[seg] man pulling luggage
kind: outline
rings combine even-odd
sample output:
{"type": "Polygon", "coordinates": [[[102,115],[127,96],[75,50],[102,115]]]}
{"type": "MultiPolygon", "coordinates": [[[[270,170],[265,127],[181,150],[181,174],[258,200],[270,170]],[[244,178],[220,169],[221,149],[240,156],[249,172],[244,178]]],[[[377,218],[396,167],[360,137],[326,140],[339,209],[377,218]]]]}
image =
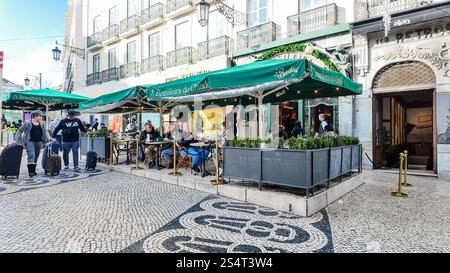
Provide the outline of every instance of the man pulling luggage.
{"type": "Polygon", "coordinates": [[[53,130],[52,134],[52,138],[55,139],[59,131],[62,130],[63,161],[65,166],[64,169],[67,171],[69,168],[69,154],[71,150],[73,154],[74,171],[80,171],[79,162],[79,144],[80,136],[79,132],[80,130],[85,133],[87,133],[87,130],[80,119],[76,118],[76,112],[73,110],[68,110],[68,116],[60,122],[58,126],[53,130]]]}

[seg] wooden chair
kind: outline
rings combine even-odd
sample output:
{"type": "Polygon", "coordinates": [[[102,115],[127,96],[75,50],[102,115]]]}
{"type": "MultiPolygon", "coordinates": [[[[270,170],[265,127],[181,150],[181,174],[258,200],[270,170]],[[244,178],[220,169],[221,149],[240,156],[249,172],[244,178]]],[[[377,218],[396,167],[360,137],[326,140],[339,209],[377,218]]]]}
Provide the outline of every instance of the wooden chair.
{"type": "Polygon", "coordinates": [[[186,171],[188,167],[190,170],[190,174],[192,174],[192,159],[189,155],[188,150],[187,148],[181,147],[177,142],[178,157],[177,161],[178,159],[177,169],[179,170],[181,165],[183,165],[186,169],[186,171]],[[185,152],[185,156],[181,155],[181,151],[183,151],[185,152]]]}
{"type": "Polygon", "coordinates": [[[116,164],[116,165],[119,164],[119,159],[120,155],[126,155],[128,151],[127,152],[127,148],[126,143],[117,139],[113,139],[113,157],[115,158],[116,164]]]}

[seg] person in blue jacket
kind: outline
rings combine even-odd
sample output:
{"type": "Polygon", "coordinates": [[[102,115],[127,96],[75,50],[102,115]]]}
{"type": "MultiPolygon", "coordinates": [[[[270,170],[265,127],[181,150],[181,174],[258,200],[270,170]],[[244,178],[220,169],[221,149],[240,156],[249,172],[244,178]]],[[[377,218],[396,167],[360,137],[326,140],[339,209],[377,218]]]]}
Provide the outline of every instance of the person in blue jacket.
{"type": "Polygon", "coordinates": [[[80,171],[79,162],[79,146],[80,136],[79,132],[80,130],[85,133],[87,133],[87,130],[80,119],[76,118],[76,112],[73,110],[68,110],[67,118],[63,119],[53,131],[52,134],[52,138],[55,139],[59,131],[63,130],[62,131],[63,160],[65,166],[65,170],[69,170],[69,154],[71,150],[73,154],[74,171],[80,171]]]}

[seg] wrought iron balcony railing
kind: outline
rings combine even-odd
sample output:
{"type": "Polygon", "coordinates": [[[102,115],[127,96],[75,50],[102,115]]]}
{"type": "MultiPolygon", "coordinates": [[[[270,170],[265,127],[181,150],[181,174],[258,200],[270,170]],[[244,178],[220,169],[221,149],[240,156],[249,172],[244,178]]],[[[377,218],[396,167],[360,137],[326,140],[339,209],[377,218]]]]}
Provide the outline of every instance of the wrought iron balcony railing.
{"type": "Polygon", "coordinates": [[[160,18],[162,19],[164,16],[164,6],[162,3],[158,3],[154,5],[153,5],[148,8],[143,10],[141,14],[141,24],[144,24],[160,18]]]}
{"type": "Polygon", "coordinates": [[[102,42],[102,33],[100,32],[98,32],[90,36],[88,36],[87,41],[87,47],[89,48],[102,42]]]}
{"type": "Polygon", "coordinates": [[[119,68],[113,68],[109,69],[102,71],[102,82],[107,82],[115,80],[119,80],[119,68]]]}
{"type": "Polygon", "coordinates": [[[106,40],[117,36],[119,33],[120,28],[118,24],[114,24],[116,25],[112,25],[107,28],[103,30],[103,40],[106,40]]]}
{"type": "Polygon", "coordinates": [[[141,65],[141,72],[142,74],[151,72],[156,71],[160,71],[164,70],[165,66],[165,57],[160,55],[156,56],[155,56],[142,60],[141,65]]]}
{"type": "Polygon", "coordinates": [[[198,59],[201,60],[207,59],[219,56],[226,55],[230,55],[232,47],[232,40],[230,37],[226,36],[222,36],[208,41],[206,41],[198,44],[198,59]]]}
{"type": "Polygon", "coordinates": [[[194,52],[195,52],[194,48],[190,47],[185,47],[167,53],[167,67],[171,67],[184,64],[190,64],[194,63],[194,52]]]}
{"type": "Polygon", "coordinates": [[[129,31],[133,29],[133,28],[137,28],[138,24],[138,16],[136,15],[135,15],[128,17],[128,18],[121,21],[120,26],[120,32],[121,34],[129,31]]]}
{"type": "Polygon", "coordinates": [[[86,82],[87,86],[90,86],[99,83],[101,83],[101,74],[100,72],[96,72],[91,74],[90,73],[87,77],[87,81],[86,82]]]}
{"type": "Polygon", "coordinates": [[[280,26],[273,22],[270,22],[260,25],[241,31],[237,33],[237,42],[236,46],[238,50],[251,47],[258,47],[262,44],[274,41],[280,36],[280,26]]]}
{"type": "Polygon", "coordinates": [[[287,20],[288,36],[298,35],[297,34],[310,32],[324,29],[331,26],[344,22],[345,16],[345,9],[338,7],[334,3],[306,11],[294,15],[289,17],[287,20]]]}
{"type": "Polygon", "coordinates": [[[382,16],[384,15],[386,9],[392,13],[406,10],[418,7],[440,1],[441,0],[389,0],[385,2],[385,0],[358,0],[355,5],[355,20],[362,20],[375,17],[382,16]]]}
{"type": "Polygon", "coordinates": [[[169,13],[184,7],[190,5],[192,5],[193,0],[168,0],[167,3],[167,13],[169,13]]]}
{"type": "Polygon", "coordinates": [[[134,62],[130,63],[120,66],[120,77],[121,79],[130,77],[134,77],[139,76],[139,63],[137,62],[134,62]]]}

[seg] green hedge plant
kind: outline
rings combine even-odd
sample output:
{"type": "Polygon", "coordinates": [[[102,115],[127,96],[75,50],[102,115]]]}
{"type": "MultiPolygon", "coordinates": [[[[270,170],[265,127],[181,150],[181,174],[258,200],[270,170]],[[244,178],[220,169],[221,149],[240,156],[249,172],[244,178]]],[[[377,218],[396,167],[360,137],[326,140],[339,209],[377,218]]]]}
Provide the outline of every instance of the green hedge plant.
{"type": "Polygon", "coordinates": [[[228,146],[234,147],[245,148],[260,148],[262,143],[268,144],[272,144],[272,147],[280,149],[286,149],[285,146],[287,145],[287,149],[294,150],[312,150],[332,148],[346,146],[355,145],[359,144],[359,140],[357,137],[343,136],[321,136],[319,137],[310,137],[302,138],[304,137],[291,138],[284,142],[282,138],[271,139],[249,138],[234,138],[228,141],[228,146]]]}

